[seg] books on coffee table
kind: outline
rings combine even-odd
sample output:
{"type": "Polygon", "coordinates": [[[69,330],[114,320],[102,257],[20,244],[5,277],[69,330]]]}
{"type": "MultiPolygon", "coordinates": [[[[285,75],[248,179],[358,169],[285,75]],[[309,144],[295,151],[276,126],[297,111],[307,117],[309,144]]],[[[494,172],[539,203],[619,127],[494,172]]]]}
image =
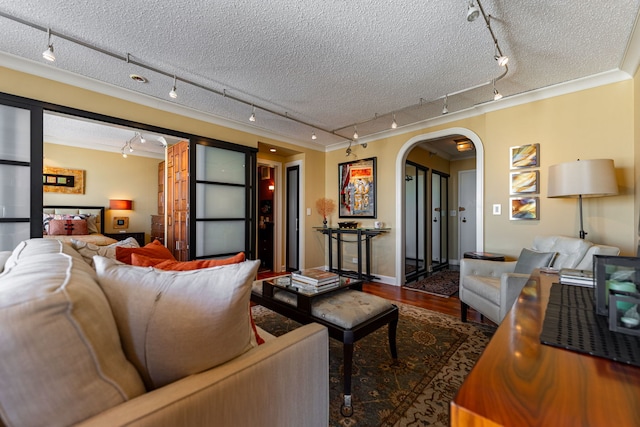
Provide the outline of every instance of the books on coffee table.
{"type": "Polygon", "coordinates": [[[560,283],[587,287],[594,287],[594,282],[593,271],[589,270],[571,269],[566,268],[560,270],[560,283]]]}
{"type": "Polygon", "coordinates": [[[319,287],[324,286],[333,285],[339,282],[340,279],[338,274],[317,269],[307,269],[291,273],[292,284],[296,282],[301,284],[319,287]]]}

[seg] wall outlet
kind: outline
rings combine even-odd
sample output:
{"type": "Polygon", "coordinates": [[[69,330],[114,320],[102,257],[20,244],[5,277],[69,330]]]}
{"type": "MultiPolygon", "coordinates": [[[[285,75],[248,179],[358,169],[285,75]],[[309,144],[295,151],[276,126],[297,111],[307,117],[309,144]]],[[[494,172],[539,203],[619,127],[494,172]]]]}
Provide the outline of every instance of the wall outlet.
{"type": "Polygon", "coordinates": [[[358,263],[358,258],[352,258],[352,262],[354,263],[358,263]]]}

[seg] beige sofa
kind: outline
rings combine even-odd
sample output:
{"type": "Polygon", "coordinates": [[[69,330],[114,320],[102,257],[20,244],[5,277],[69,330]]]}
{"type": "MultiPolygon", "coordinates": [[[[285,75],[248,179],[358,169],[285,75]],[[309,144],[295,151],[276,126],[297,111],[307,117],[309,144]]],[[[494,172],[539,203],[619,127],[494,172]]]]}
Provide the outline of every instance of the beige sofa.
{"type": "Polygon", "coordinates": [[[32,239],[21,243],[13,252],[0,252],[0,425],[13,426],[47,425],[120,426],[327,426],[329,421],[328,362],[328,332],[322,325],[309,324],[276,339],[258,328],[258,334],[267,342],[257,346],[248,313],[249,295],[257,264],[253,261],[194,272],[161,272],[152,268],[125,266],[106,258],[96,257],[96,271],[72,247],[55,240],[32,239]],[[192,292],[197,286],[216,288],[208,302],[192,292]],[[210,360],[210,353],[241,352],[220,363],[219,358],[210,360]],[[123,290],[136,292],[121,305],[116,295],[123,290]],[[209,308],[221,300],[220,311],[212,314],[209,308]],[[179,329],[196,324],[195,334],[179,329]],[[142,346],[135,342],[141,329],[144,333],[142,346]],[[234,322],[214,316],[238,316],[234,322]],[[220,294],[230,290],[233,295],[218,299],[220,294]],[[202,363],[219,364],[203,370],[202,363]],[[196,299],[184,307],[183,301],[192,297],[196,299]],[[171,300],[174,291],[179,297],[171,300]],[[225,284],[237,281],[233,287],[225,284]],[[150,295],[151,303],[144,302],[150,295]]]}
{"type": "Polygon", "coordinates": [[[461,303],[462,321],[466,321],[466,313],[468,305],[494,322],[499,324],[513,305],[517,297],[526,283],[533,269],[550,266],[558,270],[565,268],[586,269],[590,271],[593,267],[593,256],[597,254],[606,255],[618,255],[620,251],[617,247],[596,244],[582,239],[564,236],[535,236],[532,247],[533,251],[525,251],[526,261],[522,255],[517,261],[504,262],[470,259],[461,259],[460,274],[459,295],[461,303]]]}

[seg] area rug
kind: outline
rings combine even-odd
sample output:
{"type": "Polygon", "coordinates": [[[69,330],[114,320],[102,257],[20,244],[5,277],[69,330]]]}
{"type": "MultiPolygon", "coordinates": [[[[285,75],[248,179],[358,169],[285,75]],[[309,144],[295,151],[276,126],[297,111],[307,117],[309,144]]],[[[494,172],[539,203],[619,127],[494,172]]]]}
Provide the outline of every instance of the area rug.
{"type": "MultiPolygon", "coordinates": [[[[342,343],[330,338],[330,426],[342,427],[369,426],[449,426],[449,403],[486,346],[495,329],[489,326],[460,322],[457,318],[404,304],[395,303],[401,309],[397,331],[398,363],[392,364],[388,342],[387,328],[383,327],[360,340],[354,345],[352,388],[353,416],[344,418],[340,413],[343,392],[342,369],[342,343]]],[[[259,326],[277,337],[301,325],[260,306],[256,306],[252,308],[255,321],[259,326]]]]}
{"type": "Polygon", "coordinates": [[[413,282],[404,285],[404,287],[410,289],[448,298],[458,292],[460,271],[442,270],[437,272],[426,278],[413,282]]]}

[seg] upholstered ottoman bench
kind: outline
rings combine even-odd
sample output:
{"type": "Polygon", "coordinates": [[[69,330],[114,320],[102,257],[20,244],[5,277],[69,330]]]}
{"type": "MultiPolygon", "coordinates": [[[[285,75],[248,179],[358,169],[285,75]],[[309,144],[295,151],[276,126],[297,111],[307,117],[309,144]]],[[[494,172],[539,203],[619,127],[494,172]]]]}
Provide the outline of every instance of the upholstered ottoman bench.
{"type": "Polygon", "coordinates": [[[343,290],[313,300],[311,308],[312,315],[316,322],[323,324],[328,328],[330,337],[340,340],[343,344],[343,383],[344,396],[341,411],[342,416],[350,416],[353,412],[351,400],[351,380],[354,342],[387,324],[390,350],[392,358],[397,361],[396,332],[399,315],[397,307],[384,298],[356,290],[343,290]]]}
{"type": "Polygon", "coordinates": [[[396,332],[399,315],[398,308],[386,299],[354,289],[341,289],[311,298],[309,311],[298,307],[298,294],[280,289],[274,291],[272,296],[264,295],[261,283],[255,282],[252,291],[252,301],[303,324],[315,322],[326,326],[329,332],[329,336],[343,342],[343,382],[344,396],[341,410],[342,416],[350,416],[353,412],[351,398],[351,380],[354,343],[367,335],[383,326],[388,324],[388,334],[391,355],[395,362],[397,358],[396,332]]]}

